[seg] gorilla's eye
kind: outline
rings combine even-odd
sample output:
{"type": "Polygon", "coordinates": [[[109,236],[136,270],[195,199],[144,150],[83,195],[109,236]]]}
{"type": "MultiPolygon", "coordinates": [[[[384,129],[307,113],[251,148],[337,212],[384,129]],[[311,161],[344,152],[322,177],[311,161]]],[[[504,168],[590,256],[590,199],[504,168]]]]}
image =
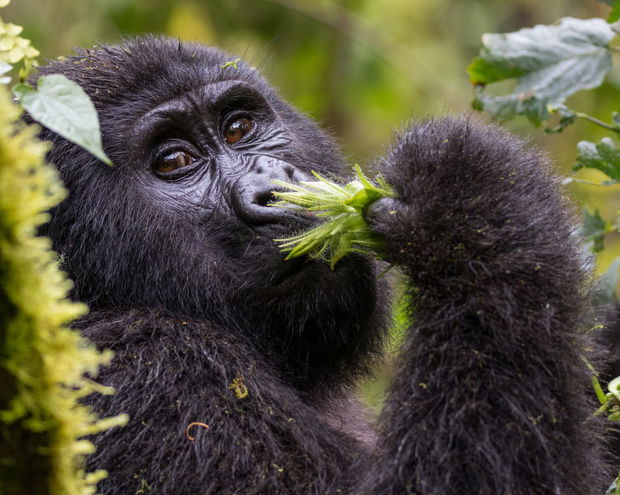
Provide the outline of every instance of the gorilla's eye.
{"type": "Polygon", "coordinates": [[[231,122],[225,127],[224,132],[224,140],[229,144],[234,144],[239,141],[253,129],[254,125],[253,121],[250,118],[244,117],[243,118],[239,118],[231,122]]]}
{"type": "Polygon", "coordinates": [[[162,174],[166,174],[190,165],[194,162],[194,157],[190,154],[184,151],[175,151],[168,154],[161,158],[155,163],[153,168],[155,172],[162,174]]]}

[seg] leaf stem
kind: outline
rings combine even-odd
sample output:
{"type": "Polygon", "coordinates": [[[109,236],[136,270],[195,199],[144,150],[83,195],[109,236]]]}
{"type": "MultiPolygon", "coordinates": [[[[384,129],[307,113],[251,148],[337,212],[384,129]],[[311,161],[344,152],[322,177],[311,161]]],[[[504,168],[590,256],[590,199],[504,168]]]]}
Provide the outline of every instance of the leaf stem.
{"type": "Polygon", "coordinates": [[[600,120],[590,115],[580,112],[575,112],[576,117],[594,124],[604,128],[610,131],[620,134],[620,128],[617,127],[600,120]]]}

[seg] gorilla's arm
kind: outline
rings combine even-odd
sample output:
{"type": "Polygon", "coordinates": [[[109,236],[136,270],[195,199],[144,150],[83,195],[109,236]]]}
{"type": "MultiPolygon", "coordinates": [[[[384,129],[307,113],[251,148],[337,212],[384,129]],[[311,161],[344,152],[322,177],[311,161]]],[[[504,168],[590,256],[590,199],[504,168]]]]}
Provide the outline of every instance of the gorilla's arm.
{"type": "Polygon", "coordinates": [[[386,236],[389,261],[402,266],[410,280],[414,323],[410,328],[382,418],[380,447],[386,462],[372,470],[360,492],[388,494],[581,494],[600,493],[606,477],[599,472],[596,427],[590,418],[594,406],[587,400],[587,373],[580,357],[588,352],[583,339],[585,272],[576,241],[570,211],[543,159],[520,141],[496,129],[462,120],[447,119],[428,122],[408,129],[385,161],[383,170],[386,180],[397,188],[401,201],[382,200],[371,206],[370,217],[374,229],[386,236]]]}

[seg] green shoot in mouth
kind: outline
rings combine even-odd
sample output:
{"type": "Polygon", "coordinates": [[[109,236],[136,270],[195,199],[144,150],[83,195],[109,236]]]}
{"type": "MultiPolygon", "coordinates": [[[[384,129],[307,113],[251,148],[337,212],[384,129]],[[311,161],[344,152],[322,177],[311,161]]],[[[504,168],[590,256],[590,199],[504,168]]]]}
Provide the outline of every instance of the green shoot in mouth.
{"type": "Polygon", "coordinates": [[[272,183],[289,190],[272,192],[280,200],[271,206],[309,213],[322,218],[326,218],[325,222],[308,231],[289,238],[275,239],[282,251],[288,253],[286,259],[307,255],[313,258],[321,258],[329,261],[332,271],[338,261],[351,252],[364,253],[380,253],[383,246],[382,239],[368,228],[365,216],[368,206],[378,199],[397,196],[395,192],[380,176],[376,177],[374,184],[365,177],[359,166],[355,164],[356,179],[342,186],[330,181],[313,171],[317,181],[303,181],[297,184],[292,184],[277,180],[272,183]]]}

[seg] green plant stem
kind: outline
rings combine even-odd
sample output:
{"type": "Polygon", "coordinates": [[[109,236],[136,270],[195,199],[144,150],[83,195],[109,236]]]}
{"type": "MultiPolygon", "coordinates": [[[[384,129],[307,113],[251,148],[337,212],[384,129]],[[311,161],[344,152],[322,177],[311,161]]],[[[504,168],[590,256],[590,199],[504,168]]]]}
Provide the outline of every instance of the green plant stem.
{"type": "Polygon", "coordinates": [[[620,129],[612,125],[607,123],[587,114],[580,112],[575,112],[576,117],[594,124],[604,128],[610,131],[620,134],[620,129]]]}

